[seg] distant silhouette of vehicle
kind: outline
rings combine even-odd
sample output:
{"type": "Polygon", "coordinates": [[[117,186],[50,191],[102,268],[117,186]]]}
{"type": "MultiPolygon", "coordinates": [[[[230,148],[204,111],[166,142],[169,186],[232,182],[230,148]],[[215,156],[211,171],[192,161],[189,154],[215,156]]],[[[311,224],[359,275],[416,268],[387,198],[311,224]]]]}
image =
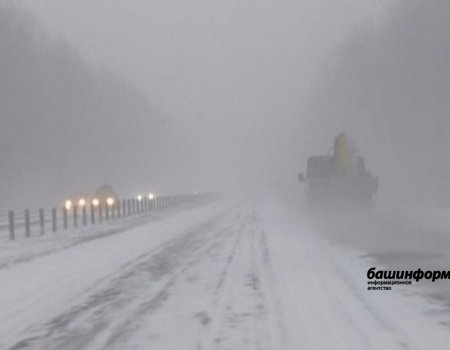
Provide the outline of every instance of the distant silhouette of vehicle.
{"type": "Polygon", "coordinates": [[[332,200],[341,200],[363,202],[371,202],[374,194],[378,191],[378,179],[366,170],[364,158],[357,153],[356,148],[352,147],[350,142],[346,135],[342,133],[335,138],[333,154],[331,155],[312,156],[308,158],[306,174],[300,173],[298,177],[299,182],[304,183],[308,202],[326,202],[332,200]]]}

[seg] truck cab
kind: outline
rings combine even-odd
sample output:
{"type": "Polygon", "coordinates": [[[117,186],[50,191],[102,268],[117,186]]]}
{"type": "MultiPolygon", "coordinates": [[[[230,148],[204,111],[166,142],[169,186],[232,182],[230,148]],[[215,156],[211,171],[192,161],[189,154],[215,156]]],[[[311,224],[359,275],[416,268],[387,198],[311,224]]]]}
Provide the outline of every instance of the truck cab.
{"type": "Polygon", "coordinates": [[[309,201],[319,201],[342,200],[370,202],[378,187],[378,179],[366,170],[364,158],[358,154],[353,148],[349,147],[349,142],[345,134],[341,134],[336,137],[335,142],[334,153],[330,155],[310,156],[307,161],[306,176],[303,172],[298,175],[298,180],[305,185],[306,196],[309,201]]]}

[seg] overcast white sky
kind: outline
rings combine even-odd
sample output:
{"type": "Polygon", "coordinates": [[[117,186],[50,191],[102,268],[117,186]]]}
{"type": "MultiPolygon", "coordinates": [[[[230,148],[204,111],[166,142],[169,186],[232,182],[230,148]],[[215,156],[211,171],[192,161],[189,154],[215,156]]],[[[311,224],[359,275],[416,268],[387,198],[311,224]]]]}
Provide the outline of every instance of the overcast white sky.
{"type": "Polygon", "coordinates": [[[366,22],[378,23],[394,0],[282,0],[278,1],[260,0],[156,0],[150,1],[124,0],[21,0],[22,6],[34,13],[50,36],[65,39],[90,62],[119,73],[145,92],[156,114],[172,119],[178,134],[186,140],[193,162],[208,179],[199,182],[219,185],[224,172],[228,172],[228,182],[239,182],[245,174],[250,179],[257,173],[276,176],[273,169],[281,170],[289,180],[295,178],[294,170],[300,166],[296,159],[302,159],[295,147],[295,135],[298,131],[307,97],[314,92],[314,80],[322,64],[328,61],[336,46],[353,31],[366,22]]]}
{"type": "Polygon", "coordinates": [[[298,71],[305,75],[317,66],[317,59],[324,59],[333,47],[348,34],[350,30],[367,21],[376,22],[396,0],[282,0],[277,2],[266,0],[231,0],[227,1],[207,0],[188,1],[184,0],[127,1],[113,0],[64,0],[21,0],[23,7],[35,13],[50,36],[66,39],[82,53],[90,62],[109,67],[127,77],[140,87],[160,97],[184,88],[174,81],[177,77],[199,80],[209,72],[218,70],[232,64],[237,64],[249,70],[256,62],[251,60],[260,55],[266,69],[270,63],[277,64],[276,68],[281,69],[281,64],[295,67],[290,73],[298,71]],[[198,76],[198,70],[207,71],[198,76]]]}

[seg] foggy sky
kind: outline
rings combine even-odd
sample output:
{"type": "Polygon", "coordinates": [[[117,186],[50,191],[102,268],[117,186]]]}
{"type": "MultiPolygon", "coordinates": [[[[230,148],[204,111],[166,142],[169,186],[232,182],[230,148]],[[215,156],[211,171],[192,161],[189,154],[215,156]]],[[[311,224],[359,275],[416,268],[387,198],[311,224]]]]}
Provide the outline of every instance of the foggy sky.
{"type": "Polygon", "coordinates": [[[30,17],[19,12],[13,7],[0,7],[0,112],[1,116],[0,139],[0,161],[2,172],[0,183],[1,200],[0,207],[5,211],[7,207],[22,209],[26,206],[57,204],[66,196],[91,192],[102,183],[114,182],[115,187],[124,187],[130,184],[149,184],[149,173],[155,173],[151,162],[142,161],[147,157],[156,158],[158,154],[149,146],[158,142],[159,135],[169,129],[164,122],[154,116],[145,98],[127,83],[110,73],[93,70],[65,42],[48,40],[30,17]]]}
{"type": "MultiPolygon", "coordinates": [[[[364,23],[379,23],[393,1],[328,0],[318,1],[205,1],[188,2],[179,0],[150,2],[109,0],[83,1],[33,1],[23,0],[19,3],[39,20],[45,33],[58,40],[64,39],[89,63],[100,69],[106,68],[122,76],[142,91],[150,106],[152,116],[146,125],[140,125],[138,129],[159,133],[152,117],[166,120],[171,126],[171,133],[163,135],[163,141],[150,137],[142,144],[152,150],[136,169],[141,177],[131,176],[121,168],[114,168],[123,188],[133,191],[148,184],[162,191],[175,191],[252,186],[269,182],[281,184],[294,182],[297,170],[303,166],[306,156],[319,150],[308,149],[301,141],[315,129],[304,123],[308,99],[314,95],[322,67],[335,55],[336,47],[364,23]]],[[[93,183],[80,176],[82,170],[71,173],[73,187],[86,187],[86,182],[93,183]]],[[[130,157],[130,150],[123,145],[117,148],[116,159],[130,157]]],[[[99,158],[96,166],[106,171],[110,160],[99,158]]],[[[332,141],[321,136],[321,142],[328,145],[332,141]]],[[[121,116],[115,115],[113,125],[119,123],[121,116]]],[[[122,138],[137,137],[122,132],[122,138]]],[[[120,134],[120,127],[114,133],[120,134]]]]}
{"type": "Polygon", "coordinates": [[[242,174],[235,174],[239,168],[252,178],[256,172],[262,176],[281,160],[282,166],[292,161],[285,154],[296,147],[295,143],[284,144],[291,125],[301,116],[305,99],[312,90],[316,71],[336,44],[346,36],[354,26],[366,20],[375,21],[384,10],[383,2],[353,0],[335,1],[229,1],[123,1],[98,0],[94,1],[44,1],[22,1],[23,5],[36,13],[52,35],[65,37],[91,61],[107,66],[120,73],[145,91],[154,110],[161,115],[172,119],[192,148],[190,156],[199,169],[198,174],[212,175],[199,181],[199,185],[206,182],[222,182],[224,173],[229,172],[240,178],[242,174]]]}
{"type": "MultiPolygon", "coordinates": [[[[400,2],[386,18],[383,26],[376,28],[365,25],[351,35],[336,52],[333,61],[323,73],[306,122],[317,135],[332,137],[336,132],[345,131],[356,136],[361,149],[366,155],[372,170],[380,176],[381,194],[387,195],[398,202],[405,201],[412,203],[419,201],[428,204],[448,205],[450,201],[450,165],[449,158],[450,140],[448,136],[450,128],[450,64],[448,60],[450,52],[450,3],[445,0],[423,1],[414,0],[400,2]]],[[[314,140],[311,136],[304,144],[310,146],[314,140]]]]}

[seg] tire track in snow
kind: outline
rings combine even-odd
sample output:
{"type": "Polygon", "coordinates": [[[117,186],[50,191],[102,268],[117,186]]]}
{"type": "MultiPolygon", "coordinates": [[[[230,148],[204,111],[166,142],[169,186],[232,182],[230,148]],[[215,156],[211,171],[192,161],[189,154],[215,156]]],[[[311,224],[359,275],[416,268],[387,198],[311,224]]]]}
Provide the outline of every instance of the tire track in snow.
{"type": "MultiPolygon", "coordinates": [[[[202,299],[207,299],[212,295],[213,299],[219,296],[221,290],[226,286],[226,278],[228,270],[227,266],[232,264],[234,257],[234,253],[238,246],[241,238],[241,233],[247,224],[246,220],[236,222],[230,229],[222,232],[221,238],[207,247],[199,258],[192,262],[182,275],[173,280],[172,288],[181,290],[181,294],[186,293],[187,286],[183,282],[202,290],[194,296],[202,295],[202,299]],[[204,266],[214,265],[212,270],[218,273],[211,273],[210,269],[204,269],[204,266]],[[225,261],[225,267],[221,266],[225,261]]],[[[184,315],[191,326],[194,324],[200,337],[215,317],[209,308],[201,308],[189,307],[184,315]]],[[[121,337],[115,337],[114,341],[108,343],[107,349],[122,349],[133,345],[134,332],[130,332],[121,337]]],[[[154,313],[146,312],[144,307],[138,319],[134,319],[135,329],[144,333],[147,329],[141,325],[145,323],[145,318],[156,318],[154,313]]],[[[165,314],[169,313],[170,305],[166,305],[181,296],[175,294],[167,303],[159,305],[159,310],[151,310],[165,314]]],[[[195,339],[192,346],[197,348],[201,347],[201,343],[193,344],[198,340],[195,339]]],[[[176,329],[184,328],[182,324],[173,326],[176,329]]],[[[134,347],[138,348],[146,348],[141,344],[134,347]]],[[[173,349],[173,345],[168,345],[167,349],[173,349]]],[[[183,347],[189,348],[185,344],[183,347]]],[[[242,217],[238,214],[238,218],[242,217]]]]}
{"type": "Polygon", "coordinates": [[[277,299],[275,275],[272,269],[268,243],[256,211],[245,207],[232,217],[227,213],[211,219],[180,235],[160,247],[137,258],[124,265],[109,278],[104,279],[99,286],[93,287],[84,302],[54,318],[44,326],[30,329],[27,336],[9,350],[30,349],[116,349],[132,348],[145,349],[151,344],[157,349],[170,349],[179,348],[176,342],[178,336],[186,342],[182,347],[200,350],[238,348],[267,350],[280,348],[283,328],[282,313],[277,299]],[[183,338],[184,328],[188,336],[183,338]]]}
{"type": "Polygon", "coordinates": [[[233,232],[234,227],[232,226],[220,230],[214,235],[213,239],[209,241],[198,251],[192,254],[191,258],[174,274],[168,280],[155,296],[149,300],[144,301],[135,308],[136,312],[129,317],[116,327],[116,331],[110,336],[105,344],[104,349],[110,349],[115,348],[122,349],[129,337],[132,337],[135,331],[140,328],[144,318],[148,317],[155,311],[160,308],[164,308],[164,303],[170,296],[170,290],[175,288],[188,270],[193,268],[195,265],[202,264],[205,258],[211,250],[222,247],[230,238],[229,234],[233,232]]]}
{"type": "Polygon", "coordinates": [[[268,242],[267,234],[265,230],[262,230],[260,235],[259,246],[261,256],[259,260],[261,274],[263,278],[264,288],[267,291],[265,296],[269,311],[269,315],[274,326],[272,329],[273,336],[272,337],[272,347],[275,349],[287,349],[287,334],[286,319],[282,304],[275,272],[272,264],[272,260],[268,242]]]}
{"type": "Polygon", "coordinates": [[[281,336],[282,330],[280,319],[281,314],[278,302],[271,302],[272,298],[277,298],[274,292],[276,285],[268,286],[276,281],[272,278],[270,256],[265,233],[260,227],[260,221],[254,209],[249,216],[249,225],[240,233],[232,250],[232,254],[227,261],[221,278],[218,284],[217,296],[211,324],[208,327],[207,333],[196,347],[200,350],[205,349],[278,349],[277,345],[278,341],[277,336],[281,336]]]}
{"type": "MultiPolygon", "coordinates": [[[[133,312],[139,314],[142,306],[149,312],[156,306],[167,298],[174,281],[192,264],[200,259],[203,252],[226,236],[226,233],[234,227],[215,227],[222,214],[199,225],[165,244],[160,248],[138,258],[124,266],[113,279],[106,283],[106,286],[89,297],[86,302],[54,318],[44,326],[29,330],[29,336],[8,349],[14,350],[25,349],[76,349],[85,348],[89,343],[89,348],[106,348],[99,343],[91,345],[95,339],[105,333],[109,335],[108,331],[111,327],[115,328],[114,318],[124,319],[123,314],[127,314],[129,320],[134,317],[133,312]]],[[[111,341],[106,338],[106,344],[123,335],[115,334],[111,341]]]]}

